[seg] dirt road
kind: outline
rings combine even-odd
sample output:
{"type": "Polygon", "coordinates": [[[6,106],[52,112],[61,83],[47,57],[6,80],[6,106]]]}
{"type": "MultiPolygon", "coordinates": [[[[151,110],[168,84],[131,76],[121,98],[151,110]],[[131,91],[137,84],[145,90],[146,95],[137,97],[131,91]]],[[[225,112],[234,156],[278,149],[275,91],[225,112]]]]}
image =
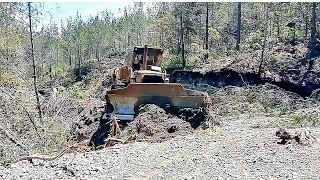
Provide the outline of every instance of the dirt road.
{"type": "MultiPolygon", "coordinates": [[[[35,160],[33,165],[27,161],[14,164],[7,168],[0,166],[0,179],[47,179],[320,179],[320,146],[317,142],[309,146],[304,146],[296,143],[284,145],[277,144],[278,139],[275,135],[276,127],[275,121],[286,123],[286,119],[279,119],[268,117],[250,117],[250,115],[242,115],[237,117],[228,117],[224,119],[221,127],[211,131],[197,131],[190,135],[180,136],[164,142],[156,143],[139,142],[130,144],[121,145],[119,144],[113,147],[97,151],[68,154],[53,162],[46,162],[39,160],[35,160]]],[[[320,138],[320,128],[311,128],[310,130],[313,135],[320,138]]]]}

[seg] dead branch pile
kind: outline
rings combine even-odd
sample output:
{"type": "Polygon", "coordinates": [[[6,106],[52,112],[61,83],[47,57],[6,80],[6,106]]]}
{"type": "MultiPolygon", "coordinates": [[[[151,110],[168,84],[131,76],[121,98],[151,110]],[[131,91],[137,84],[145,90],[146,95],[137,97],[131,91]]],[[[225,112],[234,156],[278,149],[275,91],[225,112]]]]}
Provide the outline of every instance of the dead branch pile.
{"type": "Polygon", "coordinates": [[[222,88],[215,88],[207,89],[213,101],[212,106],[212,111],[220,116],[226,116],[242,114],[242,113],[259,114],[259,115],[266,114],[273,116],[287,116],[293,118],[292,116],[298,116],[303,109],[306,109],[302,112],[309,110],[311,108],[318,107],[318,103],[310,99],[305,99],[296,94],[282,89],[276,86],[269,84],[253,86],[238,87],[229,86],[222,88]]]}

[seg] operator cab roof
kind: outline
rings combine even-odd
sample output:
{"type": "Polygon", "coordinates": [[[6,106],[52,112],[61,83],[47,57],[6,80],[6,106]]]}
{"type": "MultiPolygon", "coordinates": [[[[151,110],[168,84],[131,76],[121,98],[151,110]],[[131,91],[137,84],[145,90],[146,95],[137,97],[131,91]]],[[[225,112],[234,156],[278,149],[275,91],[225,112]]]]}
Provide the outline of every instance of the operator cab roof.
{"type": "MultiPolygon", "coordinates": [[[[163,54],[163,50],[160,48],[148,47],[148,56],[151,55],[159,54],[163,54]]],[[[133,53],[134,52],[138,54],[143,54],[144,52],[144,46],[135,46],[134,49],[133,53]]]]}

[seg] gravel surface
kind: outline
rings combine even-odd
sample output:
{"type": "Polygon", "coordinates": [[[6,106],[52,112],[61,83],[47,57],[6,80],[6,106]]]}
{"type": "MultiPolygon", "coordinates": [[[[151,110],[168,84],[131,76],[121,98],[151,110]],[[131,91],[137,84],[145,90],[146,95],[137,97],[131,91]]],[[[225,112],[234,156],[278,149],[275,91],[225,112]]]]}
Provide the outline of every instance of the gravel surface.
{"type": "MultiPolygon", "coordinates": [[[[157,143],[138,142],[124,145],[119,144],[112,147],[97,151],[70,153],[53,162],[46,162],[39,160],[34,160],[33,165],[27,161],[19,162],[8,167],[0,166],[0,179],[320,179],[320,145],[316,143],[306,146],[295,143],[283,145],[276,143],[279,141],[275,135],[277,129],[275,121],[281,124],[286,124],[288,120],[268,117],[252,117],[249,115],[239,115],[241,116],[224,118],[222,126],[218,127],[213,130],[197,130],[192,134],[184,136],[178,136],[165,142],[157,143]]],[[[319,139],[320,136],[320,128],[310,128],[310,132],[319,139]]]]}

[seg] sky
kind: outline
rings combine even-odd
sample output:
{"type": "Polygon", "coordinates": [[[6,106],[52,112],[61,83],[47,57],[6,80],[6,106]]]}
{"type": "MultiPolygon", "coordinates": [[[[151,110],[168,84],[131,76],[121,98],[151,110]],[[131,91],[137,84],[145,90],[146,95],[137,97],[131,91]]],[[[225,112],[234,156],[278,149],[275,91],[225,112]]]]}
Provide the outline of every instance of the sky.
{"type": "Polygon", "coordinates": [[[129,6],[133,7],[134,2],[132,1],[111,1],[106,2],[44,2],[43,5],[43,9],[42,11],[45,16],[45,17],[41,23],[45,25],[50,23],[50,18],[49,11],[51,15],[52,13],[52,21],[56,22],[60,27],[60,23],[62,19],[65,23],[65,21],[69,16],[74,17],[76,16],[77,11],[80,13],[83,19],[86,19],[90,17],[90,15],[94,17],[96,15],[100,12],[101,12],[107,9],[107,10],[112,12],[113,13],[117,16],[119,9],[123,10],[125,6],[129,6]]]}

